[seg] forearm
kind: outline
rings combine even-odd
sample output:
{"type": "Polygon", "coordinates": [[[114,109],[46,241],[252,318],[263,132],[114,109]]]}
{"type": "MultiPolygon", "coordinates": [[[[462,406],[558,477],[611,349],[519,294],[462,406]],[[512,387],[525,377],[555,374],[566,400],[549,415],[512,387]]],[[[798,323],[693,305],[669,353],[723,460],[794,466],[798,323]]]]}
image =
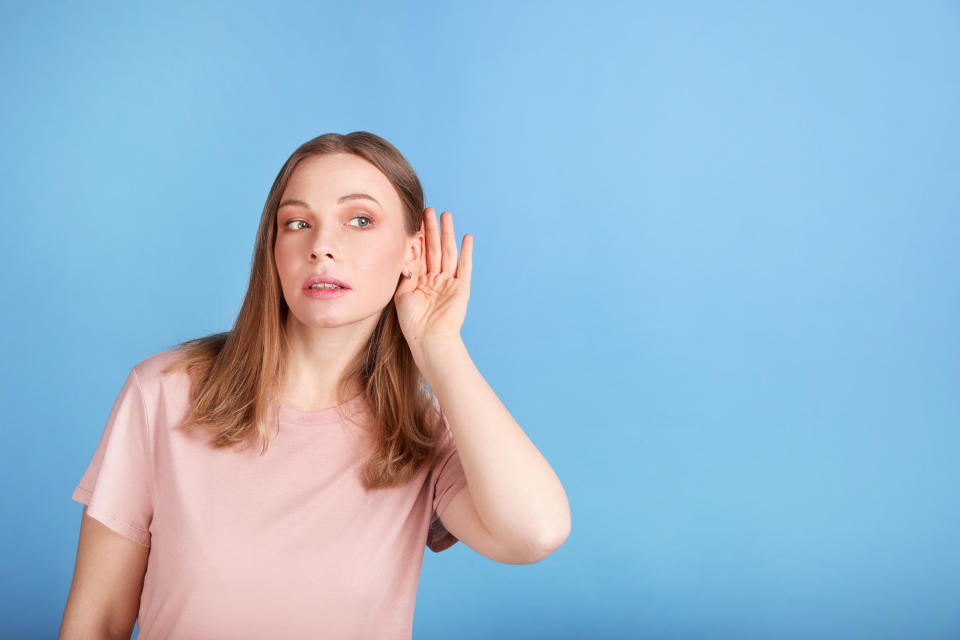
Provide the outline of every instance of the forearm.
{"type": "Polygon", "coordinates": [[[491,533],[506,540],[531,542],[546,546],[558,546],[568,535],[570,528],[570,509],[563,486],[549,464],[490,387],[473,362],[462,340],[458,338],[434,342],[420,347],[414,355],[421,371],[437,397],[449,422],[478,515],[491,533]]]}

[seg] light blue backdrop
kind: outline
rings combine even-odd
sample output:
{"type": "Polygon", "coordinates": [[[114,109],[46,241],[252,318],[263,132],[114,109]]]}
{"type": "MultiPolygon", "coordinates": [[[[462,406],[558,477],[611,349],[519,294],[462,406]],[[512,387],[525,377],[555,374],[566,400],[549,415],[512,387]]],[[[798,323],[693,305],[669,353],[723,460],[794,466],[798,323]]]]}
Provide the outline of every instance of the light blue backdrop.
{"type": "Polygon", "coordinates": [[[473,289],[463,336],[480,370],[564,481],[574,526],[565,546],[538,565],[498,565],[461,544],[445,553],[426,553],[415,615],[414,638],[944,638],[960,636],[959,468],[960,416],[960,5],[956,2],[866,3],[663,2],[377,3],[6,3],[0,4],[0,209],[2,213],[3,518],[0,623],[5,638],[55,638],[70,585],[82,506],[69,498],[91,458],[112,404],[132,364],[181,340],[230,328],[243,296],[260,209],[281,163],[301,142],[327,131],[372,130],[400,147],[424,182],[428,205],[453,212],[458,236],[475,235],[473,289]]]}

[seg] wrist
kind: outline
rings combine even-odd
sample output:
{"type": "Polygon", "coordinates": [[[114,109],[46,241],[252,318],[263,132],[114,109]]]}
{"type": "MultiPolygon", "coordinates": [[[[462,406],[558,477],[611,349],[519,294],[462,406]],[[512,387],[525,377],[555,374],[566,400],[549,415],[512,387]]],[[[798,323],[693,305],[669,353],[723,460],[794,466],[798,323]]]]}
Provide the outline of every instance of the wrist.
{"type": "Polygon", "coordinates": [[[466,351],[465,344],[459,334],[449,336],[432,336],[418,340],[410,344],[411,351],[418,366],[425,375],[429,369],[450,361],[454,357],[466,351]]]}

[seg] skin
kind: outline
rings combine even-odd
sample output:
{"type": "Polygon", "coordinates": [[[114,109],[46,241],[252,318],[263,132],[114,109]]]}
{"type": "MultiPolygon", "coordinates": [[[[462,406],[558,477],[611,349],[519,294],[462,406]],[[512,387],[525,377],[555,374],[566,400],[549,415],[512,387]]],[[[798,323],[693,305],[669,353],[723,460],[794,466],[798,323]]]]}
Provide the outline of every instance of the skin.
{"type": "Polygon", "coordinates": [[[287,358],[287,375],[281,386],[280,403],[308,411],[336,406],[361,391],[357,385],[346,398],[335,397],[336,387],[347,365],[364,345],[374,330],[383,309],[395,295],[399,278],[408,270],[418,273],[423,249],[423,230],[408,236],[405,230],[405,214],[399,195],[385,175],[367,160],[352,154],[340,153],[307,158],[299,164],[283,192],[278,210],[275,259],[283,294],[289,307],[286,329],[290,348],[287,358]],[[302,291],[303,282],[310,276],[317,273],[337,277],[351,287],[343,297],[328,299],[309,298],[302,291]],[[368,194],[377,200],[355,199],[338,204],[337,198],[352,193],[368,194]],[[302,201],[305,205],[283,203],[289,199],[302,201]]]}

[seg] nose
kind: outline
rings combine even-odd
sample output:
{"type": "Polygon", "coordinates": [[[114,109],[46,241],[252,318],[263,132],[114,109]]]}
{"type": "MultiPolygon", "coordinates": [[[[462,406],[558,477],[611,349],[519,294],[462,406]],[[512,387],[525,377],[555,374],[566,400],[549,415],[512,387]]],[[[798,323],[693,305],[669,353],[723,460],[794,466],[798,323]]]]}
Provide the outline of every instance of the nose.
{"type": "Polygon", "coordinates": [[[336,240],[332,231],[324,231],[318,227],[316,232],[314,241],[311,247],[310,256],[311,261],[318,260],[322,257],[327,257],[335,260],[335,256],[340,254],[336,240]]]}

